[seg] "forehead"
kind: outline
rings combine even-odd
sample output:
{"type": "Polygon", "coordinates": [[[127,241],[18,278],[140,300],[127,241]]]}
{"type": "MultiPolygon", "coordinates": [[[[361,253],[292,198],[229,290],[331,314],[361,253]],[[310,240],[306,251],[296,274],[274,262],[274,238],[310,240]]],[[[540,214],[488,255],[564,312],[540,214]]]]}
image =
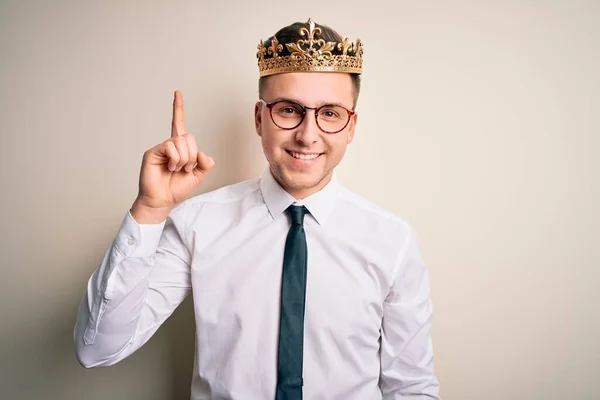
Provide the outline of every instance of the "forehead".
{"type": "Polygon", "coordinates": [[[265,83],[263,95],[266,101],[271,101],[277,98],[286,98],[298,101],[308,106],[313,106],[325,103],[340,103],[345,105],[351,107],[353,103],[353,86],[351,76],[346,73],[318,72],[296,72],[273,75],[268,78],[265,83]]]}

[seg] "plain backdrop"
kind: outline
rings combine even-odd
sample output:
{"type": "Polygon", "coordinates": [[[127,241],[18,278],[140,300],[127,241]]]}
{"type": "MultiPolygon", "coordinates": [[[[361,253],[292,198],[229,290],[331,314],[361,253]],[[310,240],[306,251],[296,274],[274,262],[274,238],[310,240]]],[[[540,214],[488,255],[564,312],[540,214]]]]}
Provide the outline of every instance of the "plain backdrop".
{"type": "Polygon", "coordinates": [[[600,280],[600,160],[600,1],[572,1],[279,1],[15,1],[0,2],[0,125],[1,139],[0,398],[5,399],[145,399],[188,399],[194,347],[194,325],[190,297],[146,345],[125,361],[107,369],[85,370],[76,360],[71,336],[77,308],[87,280],[105,253],[136,194],[142,152],[169,137],[173,90],[183,91],[188,128],[204,151],[216,159],[215,169],[198,193],[260,175],[266,164],[253,125],[253,106],[257,98],[256,45],[284,25],[313,18],[365,43],[365,62],[356,139],[337,171],[344,185],[409,221],[419,233],[422,252],[430,270],[435,313],[433,334],[437,370],[444,400],[591,400],[600,398],[600,304],[597,287],[600,280]]]}

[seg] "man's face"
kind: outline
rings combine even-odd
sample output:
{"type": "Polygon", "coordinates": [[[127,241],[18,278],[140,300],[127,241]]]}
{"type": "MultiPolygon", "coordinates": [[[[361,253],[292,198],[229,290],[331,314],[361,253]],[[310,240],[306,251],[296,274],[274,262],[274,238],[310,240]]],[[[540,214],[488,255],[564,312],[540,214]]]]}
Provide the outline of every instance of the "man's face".
{"type": "MultiPolygon", "coordinates": [[[[357,118],[356,113],[351,117],[349,123],[342,131],[332,134],[323,132],[315,122],[314,110],[308,110],[304,119],[298,127],[288,130],[280,128],[273,123],[269,109],[258,101],[255,107],[255,122],[256,130],[262,141],[263,150],[269,163],[272,174],[282,187],[298,200],[320,190],[330,181],[334,169],[342,159],[347,145],[352,141],[357,118]],[[298,158],[298,153],[302,154],[302,158],[298,158]],[[319,156],[308,160],[315,155],[319,156]]],[[[283,99],[294,101],[308,107],[319,107],[326,104],[339,104],[351,111],[354,101],[352,80],[349,74],[324,72],[324,73],[308,72],[310,73],[289,73],[274,75],[268,78],[265,83],[262,97],[268,103],[283,99]]]]}

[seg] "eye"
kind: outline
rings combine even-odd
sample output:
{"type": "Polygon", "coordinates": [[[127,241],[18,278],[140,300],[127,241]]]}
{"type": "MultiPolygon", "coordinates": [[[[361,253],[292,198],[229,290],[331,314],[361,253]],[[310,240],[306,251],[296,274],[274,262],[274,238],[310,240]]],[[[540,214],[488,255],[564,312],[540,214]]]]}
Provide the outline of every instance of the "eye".
{"type": "Polygon", "coordinates": [[[321,110],[320,109],[319,114],[323,117],[329,119],[336,119],[341,117],[340,112],[338,111],[334,108],[325,108],[321,110]]]}
{"type": "Polygon", "coordinates": [[[281,117],[292,118],[296,118],[300,116],[303,112],[301,108],[297,105],[293,103],[287,102],[281,102],[276,104],[273,110],[275,113],[281,117]]]}
{"type": "Polygon", "coordinates": [[[279,113],[286,114],[294,114],[298,113],[298,110],[292,107],[288,107],[290,106],[286,107],[282,107],[279,111],[279,113]]]}

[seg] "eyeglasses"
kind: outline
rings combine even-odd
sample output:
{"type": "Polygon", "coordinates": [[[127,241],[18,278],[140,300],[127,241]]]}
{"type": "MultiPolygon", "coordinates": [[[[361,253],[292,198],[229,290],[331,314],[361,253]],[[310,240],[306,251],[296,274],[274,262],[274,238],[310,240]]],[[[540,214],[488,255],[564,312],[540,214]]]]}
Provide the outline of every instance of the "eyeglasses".
{"type": "Polygon", "coordinates": [[[259,99],[269,110],[272,121],[278,127],[282,129],[289,130],[294,129],[301,125],[308,110],[315,110],[315,120],[318,127],[325,133],[334,134],[339,132],[345,129],[355,112],[339,105],[326,104],[317,108],[312,107],[308,107],[294,101],[288,100],[282,100],[269,103],[262,99],[259,99]]]}

